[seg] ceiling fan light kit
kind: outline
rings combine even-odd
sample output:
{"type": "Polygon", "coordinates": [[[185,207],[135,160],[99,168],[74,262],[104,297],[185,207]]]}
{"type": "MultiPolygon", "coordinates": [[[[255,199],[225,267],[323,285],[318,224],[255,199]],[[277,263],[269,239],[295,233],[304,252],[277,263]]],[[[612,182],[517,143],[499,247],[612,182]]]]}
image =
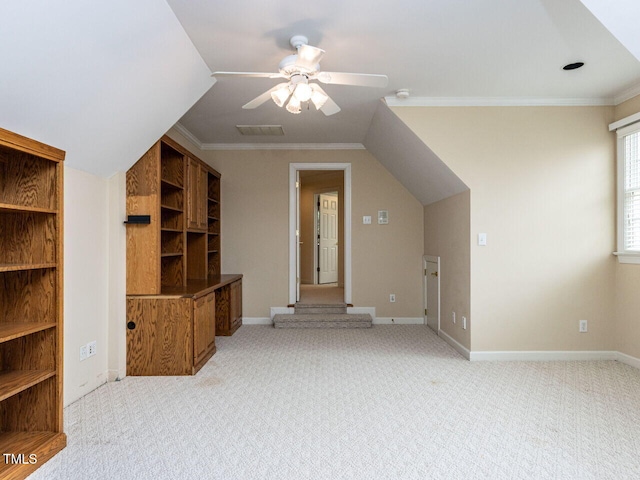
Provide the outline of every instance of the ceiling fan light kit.
{"type": "Polygon", "coordinates": [[[278,107],[283,107],[287,101],[286,110],[294,114],[299,114],[302,110],[301,103],[310,102],[327,116],[340,112],[340,108],[326,93],[318,84],[308,82],[313,79],[326,84],[380,87],[386,87],[388,80],[386,75],[331,72],[320,72],[320,60],[326,51],[319,48],[309,45],[307,37],[300,35],[295,35],[289,39],[291,46],[296,49],[297,53],[286,57],[279,63],[279,73],[239,72],[215,72],[211,75],[215,77],[226,76],[237,76],[263,78],[282,78],[287,79],[288,83],[279,84],[244,105],[242,109],[251,109],[256,108],[271,98],[278,107]]]}

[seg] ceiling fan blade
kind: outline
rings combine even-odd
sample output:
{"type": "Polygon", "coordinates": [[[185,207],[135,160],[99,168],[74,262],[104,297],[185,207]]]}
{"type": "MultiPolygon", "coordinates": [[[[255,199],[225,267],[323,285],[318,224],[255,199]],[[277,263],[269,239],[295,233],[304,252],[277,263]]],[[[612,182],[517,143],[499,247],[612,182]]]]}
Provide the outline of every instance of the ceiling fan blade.
{"type": "Polygon", "coordinates": [[[327,97],[327,98],[323,105],[318,109],[328,116],[335,114],[341,111],[340,107],[336,104],[320,86],[316,84],[310,84],[313,90],[319,92],[327,97]]]}
{"type": "Polygon", "coordinates": [[[228,76],[239,77],[269,78],[285,78],[285,76],[280,73],[275,73],[253,72],[215,72],[210,75],[213,77],[224,77],[228,76]]]}
{"type": "Polygon", "coordinates": [[[301,45],[298,49],[296,65],[305,68],[309,70],[314,71],[316,66],[320,61],[325,52],[325,51],[319,48],[313,46],[307,45],[301,45]]]}
{"type": "Polygon", "coordinates": [[[252,109],[256,108],[264,103],[270,99],[271,99],[271,93],[277,89],[283,86],[287,85],[286,81],[285,83],[281,83],[268,90],[262,94],[252,100],[246,104],[241,107],[244,109],[252,109]]]}
{"type": "Polygon", "coordinates": [[[327,84],[362,86],[375,87],[382,88],[387,86],[388,82],[388,78],[386,75],[370,74],[347,73],[337,72],[325,72],[323,71],[318,74],[316,78],[321,82],[327,84]]]}

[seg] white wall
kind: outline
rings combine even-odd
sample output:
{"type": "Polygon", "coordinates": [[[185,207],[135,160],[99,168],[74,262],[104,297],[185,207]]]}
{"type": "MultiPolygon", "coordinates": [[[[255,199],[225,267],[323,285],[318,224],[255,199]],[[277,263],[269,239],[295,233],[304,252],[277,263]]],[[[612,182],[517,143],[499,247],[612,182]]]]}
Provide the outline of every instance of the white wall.
{"type": "Polygon", "coordinates": [[[0,56],[3,66],[0,93],[0,125],[4,128],[65,150],[66,165],[106,177],[118,171],[125,171],[216,82],[168,4],[162,0],[113,0],[106,2],[31,0],[27,2],[0,2],[0,56]]]}
{"type": "MultiPolygon", "coordinates": [[[[607,127],[613,116],[613,107],[395,107],[394,111],[470,188],[471,283],[469,324],[471,351],[588,350],[610,350],[614,347],[615,245],[615,142],[607,127]],[[578,333],[579,319],[589,320],[589,333],[578,333]],[[488,246],[477,246],[476,234],[488,234],[488,246]]],[[[452,313],[443,311],[444,319],[452,313]]]]}
{"type": "Polygon", "coordinates": [[[108,196],[109,202],[108,206],[109,256],[109,296],[108,355],[109,381],[123,378],[126,374],[126,228],[123,222],[126,217],[126,172],[120,172],[108,179],[108,196]]]}
{"type": "Polygon", "coordinates": [[[64,405],[68,405],[107,381],[109,286],[109,232],[107,219],[109,215],[109,180],[65,166],[64,211],[64,405]],[[80,345],[97,340],[97,354],[80,363],[79,357],[80,345]]]}

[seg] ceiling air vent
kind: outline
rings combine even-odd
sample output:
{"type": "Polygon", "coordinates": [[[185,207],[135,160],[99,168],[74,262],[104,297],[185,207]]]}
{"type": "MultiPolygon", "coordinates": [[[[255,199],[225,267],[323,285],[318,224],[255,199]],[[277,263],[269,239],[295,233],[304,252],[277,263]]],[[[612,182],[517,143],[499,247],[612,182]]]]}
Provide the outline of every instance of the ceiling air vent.
{"type": "Polygon", "coordinates": [[[284,131],[282,125],[236,125],[236,127],[242,135],[265,136],[271,136],[284,135],[284,131]]]}

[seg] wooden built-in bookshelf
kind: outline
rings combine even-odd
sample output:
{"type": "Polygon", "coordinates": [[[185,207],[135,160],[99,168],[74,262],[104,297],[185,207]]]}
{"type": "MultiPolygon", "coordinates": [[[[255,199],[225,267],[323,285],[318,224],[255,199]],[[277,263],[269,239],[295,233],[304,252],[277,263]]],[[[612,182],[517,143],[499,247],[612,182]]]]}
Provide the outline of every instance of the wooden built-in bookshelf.
{"type": "Polygon", "coordinates": [[[221,275],[221,222],[220,173],[165,135],[127,173],[127,215],[151,215],[150,224],[127,224],[127,375],[175,375],[194,374],[215,352],[215,340],[217,320],[221,327],[220,334],[229,335],[241,325],[241,312],[231,321],[216,317],[233,315],[241,309],[241,275],[221,275]],[[235,302],[233,311],[228,307],[232,283],[235,302]]]}
{"type": "Polygon", "coordinates": [[[63,168],[64,152],[0,128],[0,453],[7,454],[0,457],[0,478],[24,478],[66,445],[66,437],[63,431],[62,404],[62,339],[63,308],[62,304],[63,168]]]}

